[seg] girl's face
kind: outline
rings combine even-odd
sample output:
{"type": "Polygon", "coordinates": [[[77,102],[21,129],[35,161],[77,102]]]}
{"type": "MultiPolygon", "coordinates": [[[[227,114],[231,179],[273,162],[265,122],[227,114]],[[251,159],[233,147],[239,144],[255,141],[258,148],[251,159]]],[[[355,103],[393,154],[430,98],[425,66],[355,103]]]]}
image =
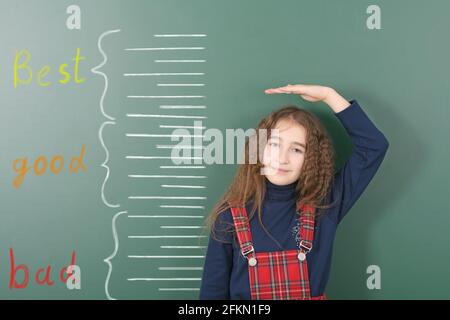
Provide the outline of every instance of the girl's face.
{"type": "Polygon", "coordinates": [[[282,119],[277,123],[268,140],[264,150],[263,162],[264,168],[264,174],[270,182],[279,185],[284,185],[292,183],[298,180],[303,165],[306,148],[306,129],[292,120],[282,119]]]}

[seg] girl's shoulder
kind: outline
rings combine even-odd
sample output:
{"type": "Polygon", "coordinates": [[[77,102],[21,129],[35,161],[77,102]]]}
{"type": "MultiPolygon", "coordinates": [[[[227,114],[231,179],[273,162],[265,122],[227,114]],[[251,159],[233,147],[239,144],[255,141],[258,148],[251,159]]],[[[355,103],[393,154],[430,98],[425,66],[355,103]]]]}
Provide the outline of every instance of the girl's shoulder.
{"type": "MultiPolygon", "coordinates": [[[[218,215],[216,221],[220,226],[230,226],[228,225],[234,226],[234,221],[232,213],[231,208],[240,208],[243,206],[241,205],[233,205],[230,201],[229,203],[227,203],[231,206],[222,211],[218,213],[218,215]]],[[[254,201],[250,200],[245,203],[245,209],[248,216],[251,212],[253,206],[253,202],[254,201]]]]}

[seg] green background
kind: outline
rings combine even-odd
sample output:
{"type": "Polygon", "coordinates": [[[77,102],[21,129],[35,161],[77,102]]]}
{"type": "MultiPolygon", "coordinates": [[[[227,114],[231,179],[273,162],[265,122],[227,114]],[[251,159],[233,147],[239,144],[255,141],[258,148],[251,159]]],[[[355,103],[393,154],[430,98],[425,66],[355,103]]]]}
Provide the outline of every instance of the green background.
{"type": "Polygon", "coordinates": [[[105,1],[75,1],[81,8],[82,30],[68,30],[66,9],[74,1],[1,1],[0,6],[0,107],[0,299],[106,299],[105,286],[108,268],[104,260],[113,253],[115,244],[112,232],[112,216],[124,211],[116,220],[119,245],[108,286],[110,296],[117,299],[197,299],[202,270],[158,271],[161,266],[202,266],[204,259],[130,259],[128,255],[204,255],[205,249],[161,249],[161,245],[181,245],[206,246],[206,239],[129,239],[133,235],[200,235],[201,229],[164,229],[160,226],[200,226],[202,219],[131,218],[127,215],[206,215],[231,182],[237,165],[207,165],[205,169],[161,169],[159,165],[170,165],[170,160],[129,160],[126,155],[167,156],[170,149],[156,149],[155,144],[170,144],[169,138],[129,138],[126,133],[171,134],[171,130],[158,125],[192,125],[192,119],[148,118],[129,118],[127,113],[203,116],[206,128],[252,128],[267,113],[284,104],[295,104],[315,112],[323,121],[335,143],[338,168],[348,158],[352,148],[346,132],[326,105],[309,103],[290,95],[264,95],[264,89],[291,83],[316,83],[333,87],[349,100],[356,99],[389,141],[390,148],[376,176],[338,229],[327,293],[330,299],[389,299],[450,298],[448,245],[450,240],[448,207],[449,119],[450,45],[447,35],[450,25],[448,1],[293,1],[199,1],[105,1]],[[58,176],[48,172],[41,176],[28,173],[21,187],[14,189],[12,164],[15,159],[27,157],[30,165],[40,154],[50,158],[59,153],[67,160],[79,154],[83,143],[86,147],[84,159],[87,172],[70,173],[66,166],[58,176]],[[115,124],[104,127],[103,137],[110,153],[110,175],[105,187],[105,197],[118,208],[107,207],[101,199],[101,187],[107,171],[101,165],[107,157],[98,137],[100,126],[107,120],[98,106],[104,86],[104,79],[90,70],[104,60],[96,45],[102,32],[115,29],[122,30],[104,38],[103,45],[108,61],[101,71],[108,75],[109,88],[104,101],[105,112],[115,118],[115,124]],[[46,63],[52,68],[48,76],[53,85],[43,88],[34,83],[13,88],[13,66],[16,50],[27,49],[31,55],[30,65],[35,73],[46,63]],[[81,269],[81,290],[69,290],[57,278],[60,268],[69,264],[72,250],[81,269]],[[26,289],[9,289],[10,247],[14,249],[15,263],[30,267],[30,281],[26,289]],[[80,76],[87,78],[84,83],[59,84],[58,65],[68,63],[72,68],[77,47],[86,59],[80,62],[80,76]],[[372,4],[380,5],[382,30],[370,30],[366,27],[367,7],[372,4]],[[181,174],[206,176],[201,179],[131,179],[129,174],[181,174]],[[368,290],[366,267],[377,264],[381,269],[381,290],[368,290]],[[33,279],[37,269],[52,265],[53,287],[38,286],[33,279]],[[125,77],[124,73],[201,72],[203,76],[125,77]],[[177,47],[201,47],[205,50],[131,52],[123,49],[138,47],[177,47]],[[202,95],[206,98],[180,99],[130,99],[126,95],[202,95]],[[207,198],[196,200],[130,200],[128,196],[196,196],[207,198]],[[206,109],[160,110],[158,104],[192,104],[207,105],[206,109]],[[153,59],[205,59],[204,63],[155,63],[153,59]],[[156,38],[154,34],[207,34],[201,38],[156,38]],[[159,184],[200,184],[206,189],[161,188],[159,184]],[[157,83],[204,83],[202,87],[156,87],[157,83]],[[204,206],[205,210],[159,208],[163,204],[204,206]],[[159,278],[191,278],[195,280],[126,281],[136,277],[159,278]],[[192,288],[188,291],[162,291],[158,288],[192,288]]]}

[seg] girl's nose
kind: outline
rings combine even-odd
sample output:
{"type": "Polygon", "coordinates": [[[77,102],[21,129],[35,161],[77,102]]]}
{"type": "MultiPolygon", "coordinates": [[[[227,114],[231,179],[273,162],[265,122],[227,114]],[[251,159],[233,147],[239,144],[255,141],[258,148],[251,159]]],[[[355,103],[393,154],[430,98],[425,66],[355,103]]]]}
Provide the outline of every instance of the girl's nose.
{"type": "Polygon", "coordinates": [[[288,156],[287,151],[283,150],[281,152],[280,150],[279,157],[279,163],[282,164],[287,164],[288,162],[288,156]]]}

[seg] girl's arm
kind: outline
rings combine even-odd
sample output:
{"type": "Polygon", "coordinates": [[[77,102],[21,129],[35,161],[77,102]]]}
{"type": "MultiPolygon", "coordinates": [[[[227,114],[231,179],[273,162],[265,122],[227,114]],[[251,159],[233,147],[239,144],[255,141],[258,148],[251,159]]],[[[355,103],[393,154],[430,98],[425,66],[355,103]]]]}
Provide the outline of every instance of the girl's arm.
{"type": "Polygon", "coordinates": [[[353,144],[353,150],[351,155],[344,165],[335,175],[333,185],[330,192],[331,196],[330,202],[337,200],[338,205],[338,209],[332,211],[334,221],[338,224],[350,209],[366,188],[377,171],[383,160],[388,148],[389,144],[386,138],[381,131],[377,129],[375,125],[369,118],[355,100],[349,102],[340,95],[333,88],[315,85],[287,85],[289,86],[266,90],[265,93],[290,93],[299,94],[304,99],[312,102],[323,101],[332,109],[339,120],[348,133],[353,144]]]}
{"type": "Polygon", "coordinates": [[[229,292],[230,277],[233,263],[233,256],[232,237],[226,231],[225,224],[223,221],[227,220],[228,224],[232,221],[230,209],[219,215],[214,227],[218,238],[223,241],[219,241],[210,236],[205,260],[199,299],[202,300],[214,300],[218,299],[222,300],[226,300],[230,299],[229,292]]]}
{"type": "Polygon", "coordinates": [[[331,202],[338,200],[338,209],[333,211],[335,220],[338,224],[361,195],[377,172],[386,154],[389,144],[388,140],[369,118],[360,106],[356,100],[352,100],[349,106],[341,111],[335,114],[349,135],[353,145],[353,149],[349,158],[335,175],[333,184],[331,190],[331,202]]]}

